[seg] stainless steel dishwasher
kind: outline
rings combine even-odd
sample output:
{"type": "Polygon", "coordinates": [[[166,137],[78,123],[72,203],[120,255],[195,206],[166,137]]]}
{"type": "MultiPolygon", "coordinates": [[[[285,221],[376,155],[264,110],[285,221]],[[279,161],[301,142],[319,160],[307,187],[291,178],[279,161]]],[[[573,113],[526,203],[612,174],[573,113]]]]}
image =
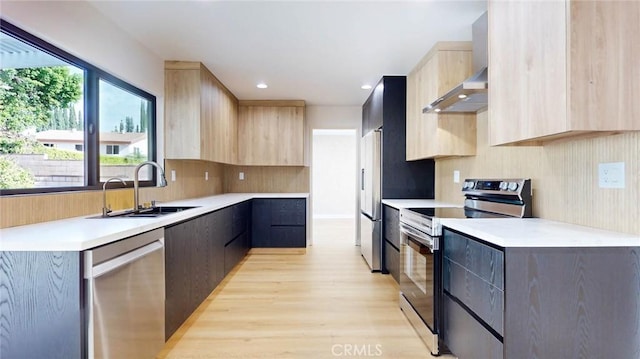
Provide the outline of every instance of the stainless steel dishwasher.
{"type": "Polygon", "coordinates": [[[164,345],[165,292],[164,245],[164,229],[162,228],[124,239],[117,242],[86,251],[84,255],[85,265],[85,279],[87,291],[88,316],[87,357],[96,359],[119,358],[135,358],[140,359],[155,358],[164,345]]]}

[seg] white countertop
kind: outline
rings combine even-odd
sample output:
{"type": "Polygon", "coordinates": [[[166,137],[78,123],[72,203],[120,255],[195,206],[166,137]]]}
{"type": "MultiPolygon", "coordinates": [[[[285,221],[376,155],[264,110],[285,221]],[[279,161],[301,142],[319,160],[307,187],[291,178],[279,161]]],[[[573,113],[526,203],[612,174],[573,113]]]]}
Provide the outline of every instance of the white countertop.
{"type": "Polygon", "coordinates": [[[0,251],[81,251],[162,227],[254,198],[308,198],[308,193],[232,193],[220,195],[162,203],[161,205],[176,206],[199,206],[201,207],[153,218],[126,218],[88,219],[91,215],[29,225],[0,229],[0,251]]]}
{"type": "Polygon", "coordinates": [[[393,207],[397,209],[408,208],[430,208],[451,207],[455,207],[459,208],[463,207],[463,204],[455,204],[438,201],[431,199],[383,199],[382,202],[384,204],[393,207]]]}
{"type": "Polygon", "coordinates": [[[630,247],[640,247],[640,236],[604,230],[583,226],[537,218],[511,219],[502,219],[489,218],[485,219],[441,219],[441,225],[502,247],[630,247]]]}

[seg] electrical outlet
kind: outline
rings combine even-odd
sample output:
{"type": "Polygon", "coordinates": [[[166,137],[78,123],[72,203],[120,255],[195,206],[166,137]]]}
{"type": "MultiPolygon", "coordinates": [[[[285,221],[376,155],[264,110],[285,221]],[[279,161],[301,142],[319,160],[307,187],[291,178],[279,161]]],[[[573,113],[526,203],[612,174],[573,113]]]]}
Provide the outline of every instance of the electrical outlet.
{"type": "Polygon", "coordinates": [[[598,172],[599,188],[625,188],[625,162],[616,162],[614,163],[600,163],[598,166],[598,172]]]}
{"type": "Polygon", "coordinates": [[[244,172],[239,172],[239,180],[243,180],[245,179],[244,172]]]}
{"type": "Polygon", "coordinates": [[[171,170],[171,181],[174,182],[176,181],[176,172],[175,170],[171,170]]]}
{"type": "Polygon", "coordinates": [[[209,178],[209,174],[208,171],[205,171],[205,179],[207,182],[209,178]]]}
{"type": "Polygon", "coordinates": [[[460,183],[460,171],[458,170],[454,170],[453,173],[453,182],[456,183],[460,183]]]}

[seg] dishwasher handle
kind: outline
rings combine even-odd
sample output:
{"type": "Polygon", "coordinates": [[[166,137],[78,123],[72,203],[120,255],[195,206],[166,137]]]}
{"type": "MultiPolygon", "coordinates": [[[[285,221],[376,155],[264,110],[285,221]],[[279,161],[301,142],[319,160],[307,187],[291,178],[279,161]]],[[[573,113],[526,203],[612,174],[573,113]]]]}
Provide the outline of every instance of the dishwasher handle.
{"type": "Polygon", "coordinates": [[[164,248],[163,237],[151,243],[119,256],[91,267],[89,271],[85,275],[85,279],[94,279],[125,265],[135,261],[151,253],[164,248]]]}

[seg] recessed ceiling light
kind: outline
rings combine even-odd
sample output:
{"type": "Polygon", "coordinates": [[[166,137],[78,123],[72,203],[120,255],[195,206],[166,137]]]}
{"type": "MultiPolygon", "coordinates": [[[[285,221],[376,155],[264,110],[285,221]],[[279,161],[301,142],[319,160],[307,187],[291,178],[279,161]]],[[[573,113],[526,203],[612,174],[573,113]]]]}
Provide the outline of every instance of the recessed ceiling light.
{"type": "Polygon", "coordinates": [[[365,90],[368,90],[372,88],[372,86],[367,84],[363,85],[362,84],[361,89],[365,90]]]}
{"type": "Polygon", "coordinates": [[[433,111],[437,112],[441,112],[441,109],[437,108],[433,111]]]}
{"type": "Polygon", "coordinates": [[[264,83],[260,83],[255,86],[260,89],[264,89],[268,88],[268,85],[264,83]]]}
{"type": "Polygon", "coordinates": [[[467,95],[463,94],[461,94],[457,96],[461,99],[467,98],[467,95]]]}

